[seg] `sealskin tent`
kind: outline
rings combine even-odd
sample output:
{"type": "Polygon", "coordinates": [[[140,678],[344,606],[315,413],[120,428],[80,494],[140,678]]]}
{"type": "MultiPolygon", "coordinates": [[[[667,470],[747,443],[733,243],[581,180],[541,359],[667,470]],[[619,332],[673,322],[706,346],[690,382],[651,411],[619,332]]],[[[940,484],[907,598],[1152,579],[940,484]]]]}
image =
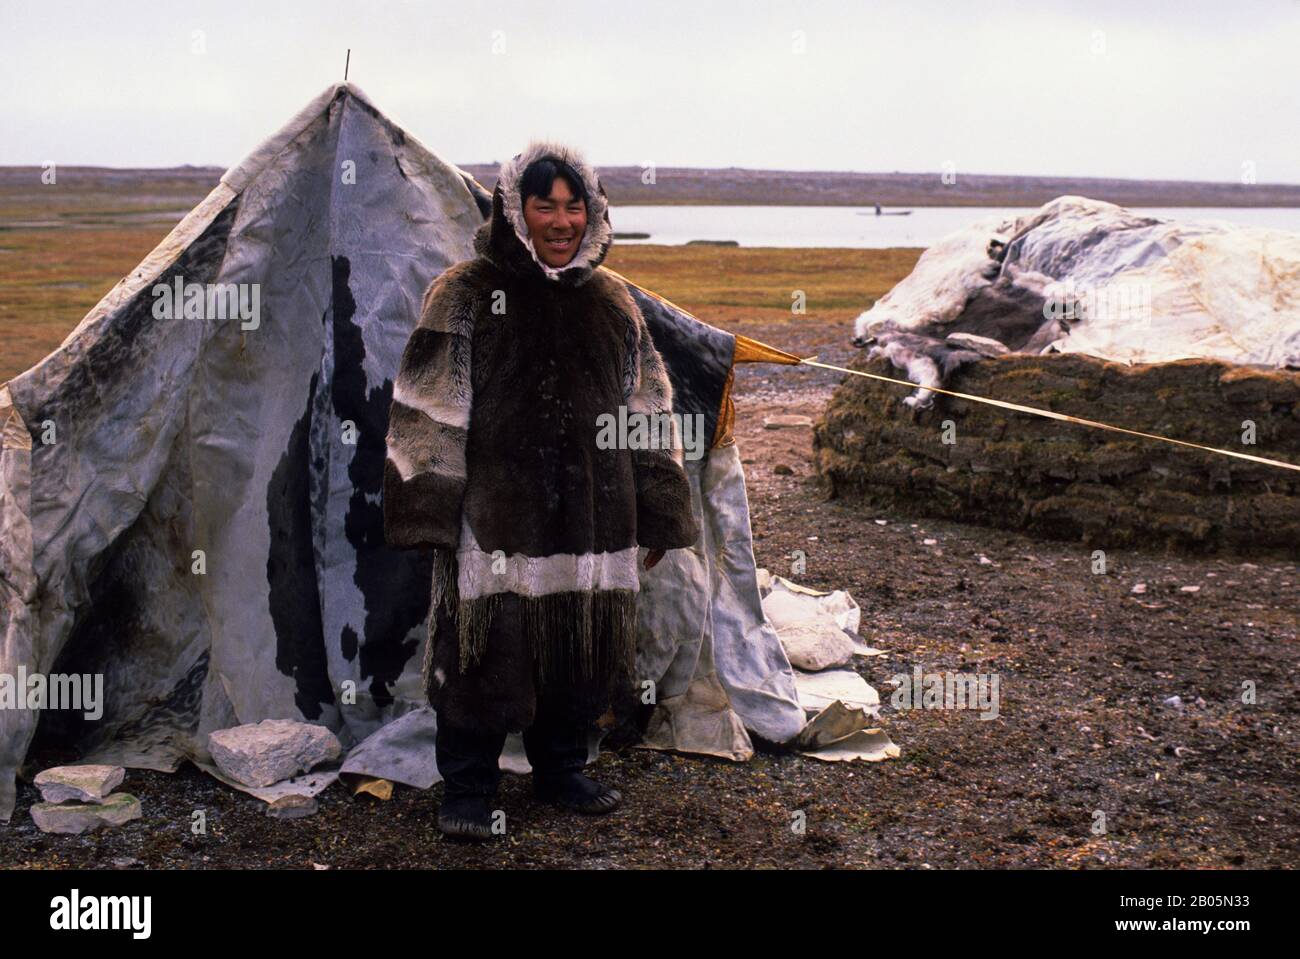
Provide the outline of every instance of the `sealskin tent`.
{"type": "MultiPolygon", "coordinates": [[[[38,731],[77,746],[82,760],[172,771],[186,758],[212,771],[206,737],[213,730],[269,718],[297,719],[329,726],[349,751],[342,770],[428,787],[435,781],[432,716],[419,684],[432,572],[428,558],[387,547],[382,537],[381,484],[392,383],[426,286],[442,269],[471,255],[472,234],[491,209],[487,191],[385,117],[354,84],[329,87],[228,173],[137,268],[115,286],[48,358],[0,387],[0,681],[11,700],[0,712],[0,820],[12,817],[17,774],[38,731]],[[259,291],[259,320],[156,317],[154,287],[182,284],[241,284],[259,291]],[[39,707],[31,677],[103,676],[102,716],[39,707]]],[[[662,747],[744,758],[750,751],[749,733],[787,743],[806,725],[789,662],[760,605],[741,459],[730,433],[732,365],[742,360],[794,363],[797,358],[706,325],[667,301],[628,283],[668,364],[678,414],[702,414],[715,441],[707,456],[687,463],[702,540],[641,574],[639,676],[655,681],[658,705],[646,741],[662,747]]]]}

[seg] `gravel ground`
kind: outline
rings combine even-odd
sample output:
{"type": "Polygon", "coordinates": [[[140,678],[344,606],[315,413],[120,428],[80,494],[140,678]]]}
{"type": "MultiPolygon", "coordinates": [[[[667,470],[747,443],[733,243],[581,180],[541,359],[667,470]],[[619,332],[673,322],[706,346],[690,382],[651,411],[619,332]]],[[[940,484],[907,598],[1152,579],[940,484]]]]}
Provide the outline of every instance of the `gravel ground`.
{"type": "MultiPolygon", "coordinates": [[[[758,564],[786,573],[795,549],[806,553],[805,585],[848,589],[863,608],[863,635],[889,655],[856,663],[886,702],[881,721],[903,752],[900,759],[877,764],[834,764],[766,751],[744,765],[630,749],[600,756],[593,773],[624,791],[625,807],[607,818],[583,818],[534,804],[525,779],[507,776],[501,793],[508,836],[485,848],[446,841],[434,827],[440,786],[427,793],[399,786],[387,803],[333,785],[311,818],[284,822],[264,816],[263,805],[187,766],[174,775],[129,770],[124,788],[142,798],[144,818],[113,831],[81,837],[41,835],[27,814],[36,790],[22,785],[12,825],[0,828],[0,866],[125,868],[662,867],[672,868],[1281,867],[1294,865],[1300,845],[1300,777],[1297,773],[1297,566],[1271,559],[1111,553],[1107,574],[1095,575],[1083,546],[826,502],[811,468],[811,429],[764,430],[763,417],[775,412],[819,415],[838,376],[824,371],[754,366],[738,371],[736,435],[746,464],[758,564]],[[889,677],[914,668],[998,674],[1000,716],[985,722],[969,711],[892,709],[889,677]],[[206,812],[207,835],[192,836],[189,827],[195,809],[206,812]],[[1242,682],[1255,684],[1257,703],[1242,703],[1242,682]],[[807,830],[791,829],[802,812],[807,830]]],[[[733,329],[835,364],[847,360],[843,323],[799,327],[730,324],[733,329]]]]}

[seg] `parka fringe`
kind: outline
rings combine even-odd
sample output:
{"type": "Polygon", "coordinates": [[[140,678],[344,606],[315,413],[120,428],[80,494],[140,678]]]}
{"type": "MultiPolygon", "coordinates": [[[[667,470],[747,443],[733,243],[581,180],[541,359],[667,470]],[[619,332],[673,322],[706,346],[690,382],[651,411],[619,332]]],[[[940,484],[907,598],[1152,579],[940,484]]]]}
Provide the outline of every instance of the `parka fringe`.
{"type": "MultiPolygon", "coordinates": [[[[637,623],[637,592],[629,590],[601,590],[593,591],[570,591],[538,596],[518,596],[522,629],[532,656],[535,680],[539,690],[556,683],[564,685],[626,679],[631,676],[635,659],[637,623]]],[[[460,668],[463,674],[480,663],[491,624],[499,609],[504,594],[494,594],[460,602],[457,614],[460,668]]]]}
{"type": "MultiPolygon", "coordinates": [[[[569,591],[539,596],[518,596],[521,623],[533,661],[534,680],[538,690],[557,684],[564,686],[596,682],[630,682],[635,661],[637,626],[637,593],[629,590],[603,590],[595,591],[569,591]]],[[[444,616],[457,634],[460,673],[470,672],[483,658],[490,629],[506,594],[499,593],[461,602],[457,584],[458,566],[454,550],[439,548],[434,553],[428,635],[422,666],[422,684],[428,698],[433,701],[432,672],[438,623],[444,616]]]]}
{"type": "Polygon", "coordinates": [[[431,699],[432,666],[435,648],[435,637],[440,610],[454,619],[459,604],[458,591],[458,566],[455,550],[447,548],[434,548],[431,584],[431,597],[426,644],[421,673],[422,685],[427,697],[431,699]]]}
{"type": "Polygon", "coordinates": [[[455,550],[446,548],[437,548],[434,552],[434,561],[431,592],[431,611],[436,611],[442,604],[449,615],[454,613],[458,605],[458,565],[455,550]]]}

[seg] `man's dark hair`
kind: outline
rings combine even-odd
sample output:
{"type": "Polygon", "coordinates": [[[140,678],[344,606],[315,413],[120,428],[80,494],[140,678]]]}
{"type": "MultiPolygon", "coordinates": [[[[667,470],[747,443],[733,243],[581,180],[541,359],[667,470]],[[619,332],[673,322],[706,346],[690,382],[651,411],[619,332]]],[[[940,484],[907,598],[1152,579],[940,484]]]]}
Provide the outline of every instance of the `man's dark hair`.
{"type": "Polygon", "coordinates": [[[524,206],[530,196],[548,197],[556,178],[562,178],[568,185],[574,196],[582,199],[585,205],[589,203],[587,191],[578,173],[568,164],[561,160],[551,157],[544,157],[530,164],[523,173],[520,179],[520,204],[524,206]]]}

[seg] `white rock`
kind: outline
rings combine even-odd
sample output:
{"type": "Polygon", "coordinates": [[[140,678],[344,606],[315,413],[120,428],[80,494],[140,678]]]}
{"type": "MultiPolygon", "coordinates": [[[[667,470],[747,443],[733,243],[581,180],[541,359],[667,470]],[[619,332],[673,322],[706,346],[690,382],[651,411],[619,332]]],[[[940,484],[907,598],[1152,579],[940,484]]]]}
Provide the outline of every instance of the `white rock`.
{"type": "Polygon", "coordinates": [[[778,578],[773,588],[762,600],[764,614],[774,628],[791,664],[797,668],[813,672],[850,663],[856,648],[853,639],[845,630],[855,630],[860,620],[860,611],[847,593],[840,591],[824,595],[778,578]]]}
{"type": "Polygon", "coordinates": [[[1179,709],[1183,708],[1183,703],[1180,696],[1176,695],[1169,697],[1163,701],[1164,705],[1179,709]]]}
{"type": "Polygon", "coordinates": [[[40,791],[45,803],[59,803],[69,801],[84,803],[100,803],[124,780],[125,770],[120,766],[88,764],[51,767],[37,774],[33,781],[40,791]]]}
{"type": "Polygon", "coordinates": [[[118,793],[108,796],[102,803],[38,803],[31,806],[31,816],[40,830],[47,833],[78,834],[110,826],[117,826],[142,816],[141,807],[138,798],[126,793],[118,793]]]}
{"type": "Polygon", "coordinates": [[[815,672],[833,667],[846,665],[851,662],[855,649],[852,639],[840,629],[801,624],[788,626],[778,630],[778,635],[792,666],[798,669],[815,672]]]}
{"type": "Polygon", "coordinates": [[[1131,594],[1138,595],[1145,594],[1147,587],[1145,583],[1136,583],[1131,590],[1131,594]]]}
{"type": "Polygon", "coordinates": [[[252,787],[266,787],[308,770],[323,762],[336,760],[342,755],[342,747],[336,736],[327,727],[290,720],[268,719],[256,724],[247,724],[211,733],[208,746],[214,762],[221,771],[231,778],[252,787]]]}

